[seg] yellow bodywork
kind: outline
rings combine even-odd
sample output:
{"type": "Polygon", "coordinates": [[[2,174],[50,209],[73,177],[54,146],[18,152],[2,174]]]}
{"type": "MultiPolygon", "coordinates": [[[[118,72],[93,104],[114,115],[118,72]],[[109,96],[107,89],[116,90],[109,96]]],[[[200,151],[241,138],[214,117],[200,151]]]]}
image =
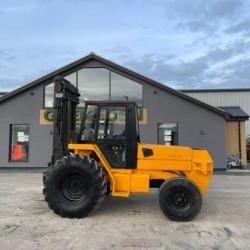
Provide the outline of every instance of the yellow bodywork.
{"type": "Polygon", "coordinates": [[[89,155],[94,152],[100,160],[100,165],[104,168],[107,173],[108,180],[110,181],[112,193],[113,196],[120,196],[127,197],[134,192],[149,192],[150,180],[158,179],[163,180],[179,177],[180,173],[185,175],[186,178],[194,183],[199,189],[202,195],[204,196],[213,172],[213,162],[209,154],[206,150],[192,149],[188,147],[171,146],[144,144],[138,144],[137,169],[112,168],[104,155],[96,144],[69,144],[68,148],[72,150],[76,154],[82,155],[84,156],[89,155]],[[152,149],[154,155],[150,156],[144,156],[142,148],[152,149]]]}

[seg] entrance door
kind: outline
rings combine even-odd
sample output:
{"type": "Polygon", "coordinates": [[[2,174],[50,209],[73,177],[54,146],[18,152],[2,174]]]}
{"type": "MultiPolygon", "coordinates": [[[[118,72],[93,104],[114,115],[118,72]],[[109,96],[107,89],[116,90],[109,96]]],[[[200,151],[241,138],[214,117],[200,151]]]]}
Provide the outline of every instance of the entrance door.
{"type": "Polygon", "coordinates": [[[118,106],[114,105],[115,106],[100,106],[100,114],[98,130],[97,138],[98,144],[104,155],[105,155],[112,167],[119,168],[124,168],[129,167],[129,160],[130,154],[129,155],[130,148],[130,144],[128,138],[128,128],[129,130],[128,121],[128,111],[126,105],[122,105],[118,106]]]}

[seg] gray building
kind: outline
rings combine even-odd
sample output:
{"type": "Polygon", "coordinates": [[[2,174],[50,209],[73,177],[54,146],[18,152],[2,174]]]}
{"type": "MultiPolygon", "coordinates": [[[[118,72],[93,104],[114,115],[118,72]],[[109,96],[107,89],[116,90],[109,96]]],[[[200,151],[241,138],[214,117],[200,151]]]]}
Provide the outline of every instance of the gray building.
{"type": "Polygon", "coordinates": [[[222,110],[188,96],[182,93],[94,54],[90,54],[83,58],[57,70],[5,95],[0,98],[0,167],[46,167],[51,156],[52,146],[53,88],[53,80],[55,76],[60,75],[65,77],[78,87],[81,93],[81,101],[79,108],[79,113],[84,105],[84,100],[121,100],[126,96],[130,100],[135,100],[140,107],[140,130],[142,143],[150,143],[172,145],[181,145],[204,148],[208,149],[214,160],[215,168],[225,168],[226,156],[226,123],[231,117],[222,110]]]}
{"type": "MultiPolygon", "coordinates": [[[[213,106],[238,106],[242,108],[246,113],[250,114],[250,88],[236,88],[234,89],[194,89],[182,90],[182,92],[194,98],[213,106]]],[[[250,138],[250,120],[246,122],[246,136],[250,138]]]]}
{"type": "Polygon", "coordinates": [[[0,92],[0,97],[1,97],[6,94],[8,93],[4,92],[0,92]]]}

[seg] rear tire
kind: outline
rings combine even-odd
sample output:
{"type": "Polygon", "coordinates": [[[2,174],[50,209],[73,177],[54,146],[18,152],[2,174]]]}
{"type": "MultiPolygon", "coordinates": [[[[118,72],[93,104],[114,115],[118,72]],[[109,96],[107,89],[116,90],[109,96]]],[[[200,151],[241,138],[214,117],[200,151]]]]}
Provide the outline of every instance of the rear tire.
{"type": "Polygon", "coordinates": [[[159,192],[159,201],[160,207],[162,211],[170,220],[177,221],[189,221],[193,219],[200,212],[202,205],[202,197],[198,188],[196,185],[184,178],[176,178],[165,182],[161,186],[159,192]]]}
{"type": "Polygon", "coordinates": [[[107,185],[106,175],[102,168],[98,166],[97,162],[86,157],[74,156],[66,156],[62,159],[57,161],[53,167],[48,170],[44,177],[44,195],[49,207],[57,214],[63,217],[74,218],[78,218],[85,217],[102,205],[106,197],[107,185]]]}

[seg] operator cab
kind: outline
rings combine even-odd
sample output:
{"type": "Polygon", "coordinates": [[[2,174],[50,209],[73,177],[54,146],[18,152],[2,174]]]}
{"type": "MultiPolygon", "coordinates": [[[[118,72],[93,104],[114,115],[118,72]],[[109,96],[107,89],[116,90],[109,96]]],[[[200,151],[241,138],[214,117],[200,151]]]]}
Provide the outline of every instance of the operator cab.
{"type": "Polygon", "coordinates": [[[79,143],[86,143],[97,144],[113,168],[122,168],[135,169],[137,164],[137,144],[139,140],[138,108],[135,102],[127,101],[86,101],[85,104],[84,117],[82,121],[79,136],[79,143]]]}

